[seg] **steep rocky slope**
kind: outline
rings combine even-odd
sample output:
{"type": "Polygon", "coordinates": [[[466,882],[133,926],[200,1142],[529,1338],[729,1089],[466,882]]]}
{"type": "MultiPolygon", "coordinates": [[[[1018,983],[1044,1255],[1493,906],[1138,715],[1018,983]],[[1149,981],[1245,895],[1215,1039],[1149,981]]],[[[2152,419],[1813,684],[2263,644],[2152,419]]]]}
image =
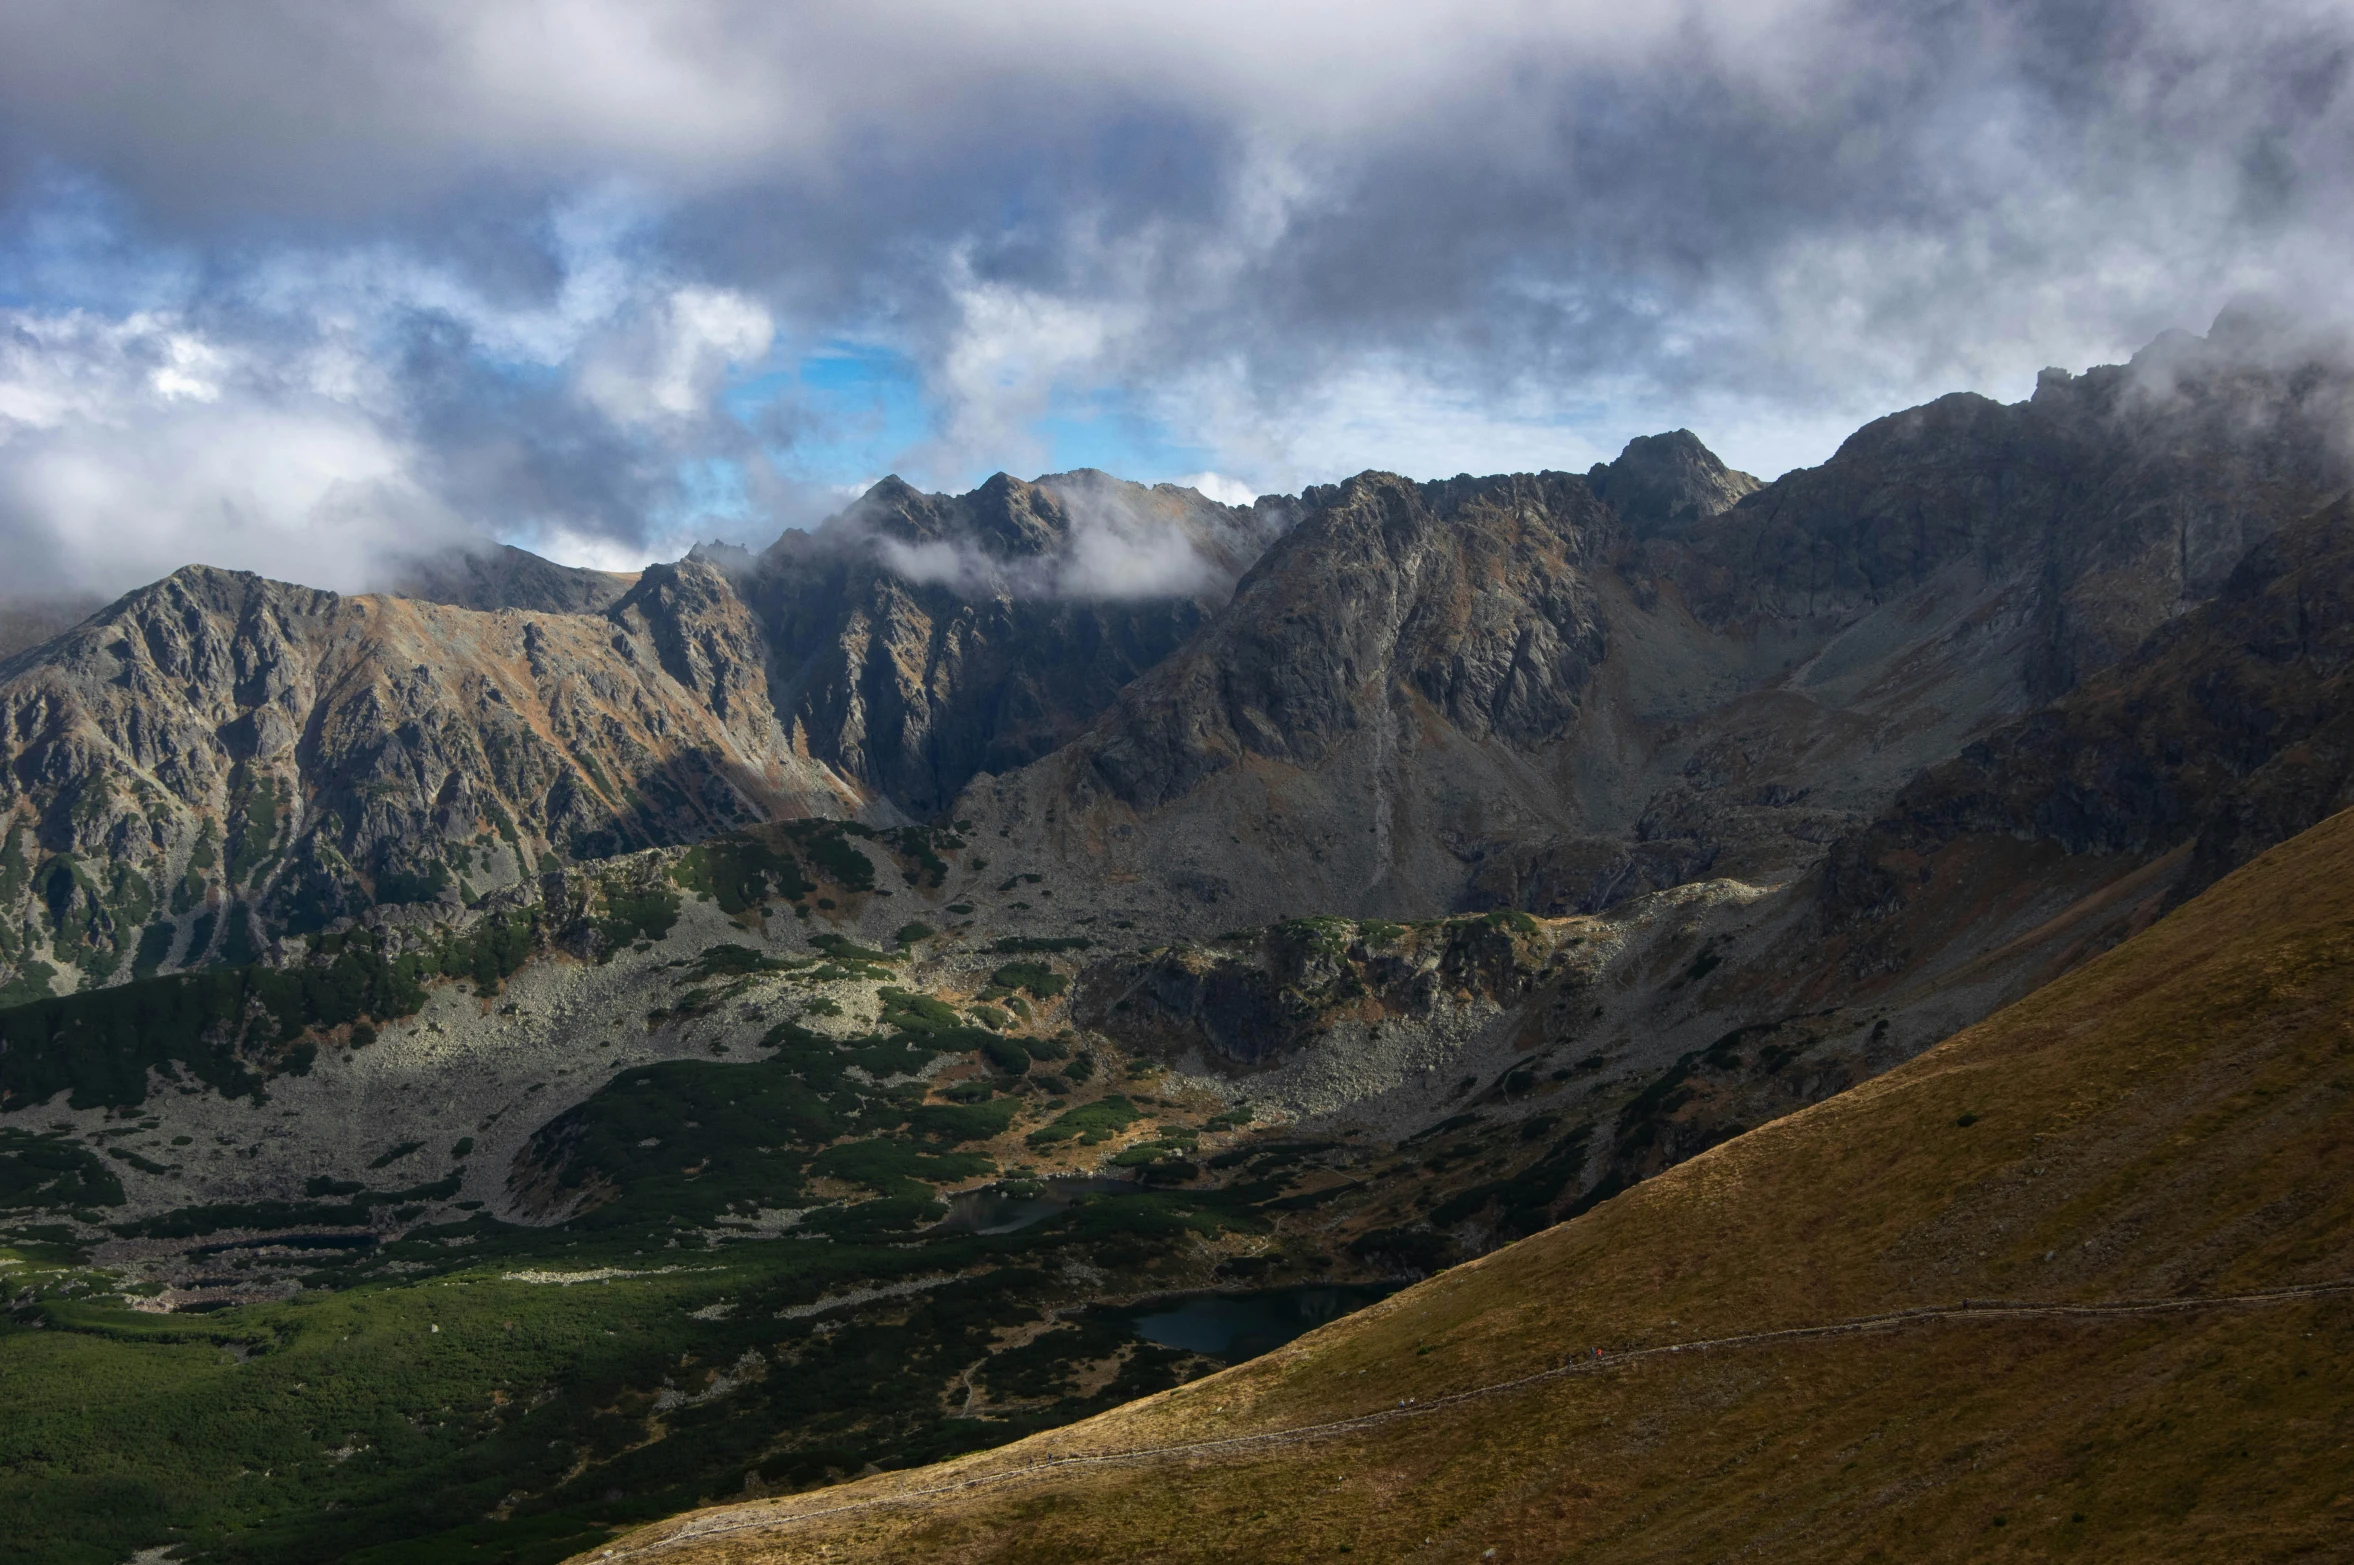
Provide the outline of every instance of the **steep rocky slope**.
{"type": "Polygon", "coordinates": [[[779,673],[780,711],[812,754],[916,819],[937,815],[976,773],[1011,771],[1057,749],[1111,703],[1121,688],[1169,655],[1224,598],[1284,519],[1272,505],[1256,511],[1216,505],[1189,489],[1123,483],[1099,473],[1079,472],[1024,482],[1000,474],[966,496],[923,494],[890,477],[812,534],[789,533],[741,574],[742,590],[768,627],[779,673]]]}
{"type": "MultiPolygon", "coordinates": [[[[2166,896],[2193,894],[2248,858],[2354,802],[2354,708],[2344,682],[2354,651],[2354,511],[2345,500],[2252,548],[2210,601],[2167,625],[2138,652],[2052,707],[2005,726],[1909,783],[1869,827],[1835,844],[1820,881],[1826,922],[1840,930],[1905,929],[1914,905],[1951,900],[1995,842],[2045,844],[2063,853],[2137,864],[2173,855],[2166,896]]],[[[1871,947],[1893,955],[1889,937],[1871,947]]]]}
{"type": "Polygon", "coordinates": [[[1374,473],[1299,497],[1296,520],[1186,648],[1132,684],[1086,734],[1020,773],[978,783],[956,808],[1033,856],[1149,887],[1165,916],[1204,929],[1314,908],[1387,916],[1464,903],[1566,913],[1708,874],[1783,879],[1877,812],[1914,773],[2119,661],[2170,618],[2218,593],[2245,552],[2354,482],[2342,440],[2350,384],[2340,369],[2282,354],[2255,324],[2226,317],[2208,339],[2164,338],[2127,365],[2046,377],[2029,403],[1953,396],[1866,426],[1828,462],[1748,493],[1714,516],[1701,511],[1742,486],[1695,445],[1637,446],[1606,471],[1418,484],[1374,473]]]}
{"type": "Polygon", "coordinates": [[[2306,1558],[2335,1551],[2349,1468],[2354,1266],[2344,1015],[2354,996],[2354,822],[2342,815],[2272,852],[2119,949],[1883,1078],[1699,1157],[1573,1222],[1411,1289],[1255,1362],[1070,1428],[940,1467],[680,1518],[581,1557],[686,1561],[1322,1558],[1341,1552],[1430,1560],[1677,1559],[1758,1553],[1815,1559],[2306,1558]]]}
{"type": "Polygon", "coordinates": [[[791,744],[768,697],[759,632],[717,571],[692,563],[652,569],[604,615],[482,614],[389,597],[348,598],[194,566],[122,600],[42,651],[0,666],[0,945],[13,972],[39,993],[52,967],[89,983],[198,960],[208,948],[243,961],[281,932],[316,929],[372,903],[429,903],[516,882],[546,857],[587,858],[772,816],[855,810],[858,792],[791,744]]]}

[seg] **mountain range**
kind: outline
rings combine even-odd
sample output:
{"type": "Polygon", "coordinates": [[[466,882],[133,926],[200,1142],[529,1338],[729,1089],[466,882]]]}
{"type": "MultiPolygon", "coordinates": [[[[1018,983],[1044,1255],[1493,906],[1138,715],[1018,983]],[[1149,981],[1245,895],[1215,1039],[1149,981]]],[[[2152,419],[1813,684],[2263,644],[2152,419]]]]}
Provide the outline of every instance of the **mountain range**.
{"type": "MultiPolygon", "coordinates": [[[[2009,1197],[1999,1221],[2100,1252],[1997,1278],[1955,1248],[1980,1220],[1935,1202],[1954,1183],[2009,1191],[2052,1121],[2088,1170],[2126,1142],[2093,1105],[2175,1011],[2306,1050],[2304,999],[2245,998],[2270,959],[2326,941],[2354,737],[2354,373],[2282,321],[2229,311],[2204,338],[2174,334],[2082,375],[2046,370],[2028,401],[1955,394],[1865,425],[1826,462],[1767,482],[1730,469],[1687,430],[1586,470],[1420,481],[1378,473],[1223,505],[1082,470],[955,496],[884,479],[822,526],[633,574],[565,567],[509,547],[412,563],[390,591],[345,595],[194,565],[64,625],[47,609],[0,660],[0,1352],[42,1394],[0,1437],[0,1493],[30,1519],[0,1558],[561,1560],[619,1528],[965,1453],[1152,1445],[1222,1428],[1208,1388],[1236,1386],[1235,1429],[1356,1416],[1537,1371],[1569,1336],[1629,1352],[1749,1323],[1793,1327],[1925,1307],[1998,1284],[2048,1301],[2303,1286],[2326,1272],[2303,1216],[2195,1232],[2157,1214],[2101,1221],[2009,1197]],[[1243,1294],[1334,1312],[1439,1275],[1240,1369],[1241,1339],[1140,1336],[1155,1302],[1243,1294]],[[1917,1167],[1871,1172],[1855,1146],[1945,1145],[1946,1124],[2001,1122],[1917,1167]],[[1820,1289],[1709,1271],[1752,1228],[1790,1276],[1820,1289]],[[96,1428],[64,1388],[94,1373],[148,1414],[96,1428]],[[1873,1187],[1891,1215],[1860,1250],[1823,1194],[1873,1187]]],[[[1582,1435],[1624,1471],[1545,1490],[1534,1475],[1568,1459],[1514,1446],[1476,1501],[1427,1454],[1395,1456],[1424,1500],[1256,1500],[1290,1534],[1405,1554],[1603,1548],[1609,1558],[1768,1545],[1748,1478],[1723,1478],[1703,1517],[1665,1530],[1652,1449],[1582,1435]]],[[[2226,1084],[2276,1066],[2185,1040],[2131,1158],[2167,1137],[2221,1146],[2226,1084]]],[[[993,1498],[894,1511],[828,1546],[992,1555],[993,1498]]],[[[1187,1479],[1225,1519],[1199,1557],[1279,1557],[1238,1509],[1290,1455],[1187,1479]]],[[[1120,1557],[1177,1557],[1117,1463],[1044,1504],[1126,1508],[1120,1557]]],[[[2327,1095],[2248,1123],[2295,1164],[2327,1095]]],[[[1787,1536],[1868,1558],[1873,1524],[1816,1519],[1787,1536]]],[[[2322,1176],[2215,1172],[2333,1210],[2322,1176]]],[[[2011,1403],[1961,1417],[1953,1441],[2005,1442],[2011,1403]]],[[[695,1543],[688,1557],[793,1557],[801,1542],[695,1543]]],[[[1595,1418],[1697,1417],[1596,1390],[1595,1418]]],[[[2134,1556],[2154,1499],[2092,1551],[2134,1556]]]]}

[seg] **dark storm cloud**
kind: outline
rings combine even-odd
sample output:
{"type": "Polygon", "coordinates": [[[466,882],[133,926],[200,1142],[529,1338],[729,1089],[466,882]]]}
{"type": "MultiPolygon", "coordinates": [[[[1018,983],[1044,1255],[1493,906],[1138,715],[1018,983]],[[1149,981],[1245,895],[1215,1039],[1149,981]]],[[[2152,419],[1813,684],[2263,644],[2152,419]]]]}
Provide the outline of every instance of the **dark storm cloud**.
{"type": "Polygon", "coordinates": [[[836,336],[887,345],[914,362],[938,429],[903,461],[938,482],[1047,459],[1037,422],[1072,398],[1110,395],[1228,471],[1274,487],[1375,463],[1411,471],[1581,462],[1646,428],[1687,422],[1752,466],[1815,458],[1862,416],[1961,385],[2020,396],[2039,365],[2114,358],[2251,290],[2335,317],[2353,214],[2345,84],[2354,25],[2341,5],[2084,4],[1524,6],[1490,15],[1433,5],[751,5],[161,4],[19,2],[0,17],[0,167],[29,211],[65,178],[102,192],[131,251],[181,258],[170,305],[62,329],[58,284],[8,289],[31,338],[0,391],[0,516],[54,531],[103,458],[105,430],[266,444],[275,420],[300,435],[273,491],[244,507],[326,507],[371,541],[379,512],[427,539],[474,529],[649,548],[682,513],[681,463],[744,462],[756,505],[816,503],[762,455],[818,415],[784,402],[751,429],[711,405],[727,366],[836,336]],[[135,367],[176,351],[209,363],[183,376],[135,367]]]}

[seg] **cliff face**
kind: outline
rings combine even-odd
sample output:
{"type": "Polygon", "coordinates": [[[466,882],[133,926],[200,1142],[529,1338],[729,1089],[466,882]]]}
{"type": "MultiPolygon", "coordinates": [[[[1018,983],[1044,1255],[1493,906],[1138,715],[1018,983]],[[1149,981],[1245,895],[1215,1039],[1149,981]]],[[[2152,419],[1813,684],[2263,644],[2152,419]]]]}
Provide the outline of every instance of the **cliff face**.
{"type": "Polygon", "coordinates": [[[1148,902],[1211,927],[1316,908],[1390,916],[1460,905],[1574,913],[1707,874],[1785,880],[1876,814],[1916,773],[2114,666],[2168,621],[2216,596],[2248,550],[2346,491],[2349,378],[2228,317],[2209,339],[2165,338],[2128,363],[2073,377],[2049,371],[2028,403],[1958,395],[1867,425],[1827,463],[1754,490],[1682,432],[1639,442],[1595,472],[1418,485],[1376,474],[1299,497],[1299,521],[1183,651],[1133,685],[1065,752],[973,790],[957,813],[985,819],[1026,855],[1126,878],[1148,902]]]}
{"type": "Polygon", "coordinates": [[[2016,584],[2004,607],[2026,617],[2032,632],[2022,670],[2033,696],[2048,700],[2129,654],[2164,620],[2214,595],[2249,547],[2354,485],[2345,436],[2354,396],[2344,369],[2297,355],[2253,322],[2226,315],[2205,340],[2171,332],[2128,362],[2075,376],[2047,369],[2030,401],[2009,405],[1961,393],[1866,424],[1824,466],[1787,475],[1691,533],[1688,551],[1661,547],[1656,567],[1672,574],[1704,622],[1725,626],[1756,618],[1856,612],[1954,574],[2016,584]]]}
{"type": "Polygon", "coordinates": [[[2232,869],[2354,802],[2354,692],[2346,683],[2354,658],[2354,508],[2342,501],[2249,550],[2214,598],[2166,626],[2131,657],[2053,706],[2003,727],[1909,783],[1874,821],[1835,843],[1820,880],[1820,902],[1828,928],[1858,931],[1866,951],[1885,962],[1910,938],[1913,913],[1968,877],[1991,843],[2021,840],[2129,865],[2169,857],[2167,900],[2195,894],[2232,869]]]}
{"type": "Polygon", "coordinates": [[[769,702],[756,627],[720,575],[693,562],[651,571],[608,615],[483,614],[396,598],[337,596],[229,572],[192,567],[120,601],[44,651],[0,667],[0,928],[19,974],[45,963],[99,982],[128,967],[250,953],[274,931],[314,927],[372,901],[431,902],[516,881],[549,856],[591,857],[776,815],[847,812],[863,802],[857,790],[790,746],[769,702]]]}
{"type": "Polygon", "coordinates": [[[1218,505],[1189,490],[1124,483],[1083,471],[1024,483],[1001,474],[966,496],[927,495],[887,478],[815,535],[788,534],[744,576],[744,589],[766,621],[780,677],[783,717],[811,753],[916,819],[936,815],[977,773],[1014,771],[1062,746],[1108,706],[1125,685],[1172,653],[1225,597],[1284,519],[1273,506],[1256,511],[1218,505]]]}

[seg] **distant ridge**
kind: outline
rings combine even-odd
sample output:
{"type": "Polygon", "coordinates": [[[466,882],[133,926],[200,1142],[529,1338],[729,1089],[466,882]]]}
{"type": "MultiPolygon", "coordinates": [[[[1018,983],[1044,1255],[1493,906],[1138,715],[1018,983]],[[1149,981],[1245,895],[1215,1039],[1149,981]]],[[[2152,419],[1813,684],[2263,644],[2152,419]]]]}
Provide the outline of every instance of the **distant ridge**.
{"type": "Polygon", "coordinates": [[[497,546],[414,560],[393,580],[390,590],[397,595],[479,611],[517,609],[551,613],[599,613],[624,596],[638,575],[564,566],[512,545],[497,546]]]}

